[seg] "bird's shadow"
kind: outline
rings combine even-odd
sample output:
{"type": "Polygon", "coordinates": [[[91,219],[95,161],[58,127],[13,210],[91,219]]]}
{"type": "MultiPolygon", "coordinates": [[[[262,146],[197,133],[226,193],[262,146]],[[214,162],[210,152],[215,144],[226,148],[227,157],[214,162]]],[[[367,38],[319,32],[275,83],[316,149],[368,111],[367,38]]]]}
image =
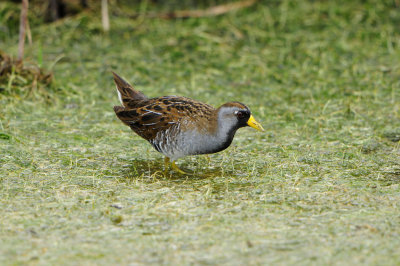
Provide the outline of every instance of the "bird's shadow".
{"type": "Polygon", "coordinates": [[[217,166],[213,167],[205,167],[203,163],[195,164],[197,163],[192,164],[188,162],[186,163],[182,163],[179,167],[188,174],[179,173],[171,169],[165,170],[164,160],[162,159],[157,160],[157,159],[148,160],[138,159],[133,159],[125,161],[120,171],[123,177],[130,179],[135,179],[139,177],[147,177],[153,179],[163,179],[178,180],[197,179],[197,180],[229,175],[233,175],[236,173],[233,171],[227,170],[217,166]],[[190,166],[193,169],[189,169],[190,166]]]}
{"type": "Polygon", "coordinates": [[[219,195],[228,189],[230,190],[247,187],[255,187],[254,181],[242,179],[244,172],[240,171],[228,170],[224,167],[219,167],[214,165],[206,164],[200,160],[184,161],[178,166],[185,171],[189,171],[186,166],[193,169],[190,174],[181,174],[174,171],[173,170],[165,171],[163,159],[153,159],[149,160],[137,159],[122,160],[122,166],[120,163],[120,168],[116,170],[117,179],[123,182],[130,183],[153,184],[157,184],[169,187],[183,187],[185,188],[193,186],[202,188],[206,184],[212,188],[210,191],[214,194],[219,195]],[[233,176],[238,176],[233,181],[231,178],[229,182],[225,182],[225,177],[231,177],[233,176]]]}

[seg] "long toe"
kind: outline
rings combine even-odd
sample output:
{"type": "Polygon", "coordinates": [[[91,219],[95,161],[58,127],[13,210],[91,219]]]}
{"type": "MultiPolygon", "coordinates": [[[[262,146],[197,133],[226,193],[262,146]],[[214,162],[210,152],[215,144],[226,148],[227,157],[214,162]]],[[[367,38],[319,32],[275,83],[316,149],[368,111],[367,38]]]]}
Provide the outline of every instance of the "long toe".
{"type": "Polygon", "coordinates": [[[181,174],[191,174],[189,173],[184,171],[179,168],[175,163],[176,162],[173,162],[171,163],[172,169],[181,174]]]}

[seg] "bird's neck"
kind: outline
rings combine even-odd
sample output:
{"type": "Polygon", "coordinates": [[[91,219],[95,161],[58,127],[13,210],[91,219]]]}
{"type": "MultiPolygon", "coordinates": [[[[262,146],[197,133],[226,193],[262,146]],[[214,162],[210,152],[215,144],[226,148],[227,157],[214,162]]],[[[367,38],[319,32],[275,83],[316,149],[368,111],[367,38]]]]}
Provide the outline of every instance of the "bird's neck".
{"type": "Polygon", "coordinates": [[[229,138],[233,138],[236,132],[237,128],[235,128],[231,126],[227,126],[220,122],[217,128],[216,137],[220,139],[229,138]]]}
{"type": "Polygon", "coordinates": [[[218,116],[218,119],[213,119],[209,120],[207,124],[201,129],[206,129],[208,125],[210,127],[205,131],[194,131],[191,136],[191,147],[187,147],[190,149],[191,148],[195,149],[194,154],[202,154],[215,153],[223,150],[227,148],[232,142],[236,130],[226,126],[226,123],[221,123],[218,116]]]}
{"type": "Polygon", "coordinates": [[[232,142],[235,134],[238,128],[234,126],[233,125],[222,121],[223,118],[219,117],[218,118],[216,134],[214,136],[218,139],[221,144],[221,150],[222,150],[228,147],[232,142]]]}

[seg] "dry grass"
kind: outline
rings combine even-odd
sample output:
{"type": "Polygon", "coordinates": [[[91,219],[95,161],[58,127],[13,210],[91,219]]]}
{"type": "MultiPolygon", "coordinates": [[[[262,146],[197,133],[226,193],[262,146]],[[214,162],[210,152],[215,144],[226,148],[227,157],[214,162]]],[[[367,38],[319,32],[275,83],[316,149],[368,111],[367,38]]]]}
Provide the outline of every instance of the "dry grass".
{"type": "MultiPolygon", "coordinates": [[[[303,2],[284,1],[258,5],[222,17],[180,20],[132,20],[113,16],[110,35],[99,34],[100,22],[88,15],[65,20],[62,24],[42,26],[33,30],[34,44],[27,52],[34,57],[42,50],[44,67],[54,70],[56,86],[63,94],[51,92],[53,101],[50,105],[41,100],[1,98],[0,122],[0,215],[0,259],[2,264],[243,264],[308,264],[374,264],[397,265],[400,261],[398,250],[400,243],[399,214],[400,152],[398,138],[400,130],[400,64],[399,35],[396,28],[400,19],[398,9],[393,1],[343,1],[303,2]],[[162,157],[117,120],[111,108],[117,103],[110,70],[120,73],[149,96],[183,95],[217,105],[229,100],[238,100],[248,104],[268,132],[264,134],[241,128],[229,150],[210,156],[210,161],[203,157],[191,157],[178,161],[182,166],[196,171],[194,176],[162,175],[162,157]]],[[[15,38],[3,40],[12,54],[15,38]]]]}

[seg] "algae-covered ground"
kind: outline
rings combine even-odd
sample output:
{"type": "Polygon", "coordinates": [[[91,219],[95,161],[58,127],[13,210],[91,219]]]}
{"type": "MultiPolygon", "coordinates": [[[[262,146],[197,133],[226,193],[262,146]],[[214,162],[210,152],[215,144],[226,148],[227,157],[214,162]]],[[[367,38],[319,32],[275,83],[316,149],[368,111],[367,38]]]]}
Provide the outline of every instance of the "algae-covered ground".
{"type": "MultiPolygon", "coordinates": [[[[32,24],[33,45],[26,47],[26,58],[55,74],[53,85],[35,90],[24,87],[13,90],[22,77],[15,76],[1,84],[0,109],[0,265],[36,264],[41,265],[139,265],[156,264],[179,265],[199,264],[248,265],[276,264],[287,265],[400,265],[400,7],[398,1],[261,1],[253,6],[215,17],[164,20],[142,16],[132,19],[110,6],[111,32],[103,34],[98,13],[84,13],[50,24],[32,24]],[[239,130],[230,148],[217,154],[183,158],[177,162],[182,168],[194,170],[194,175],[163,174],[163,156],[119,121],[111,108],[119,103],[110,71],[117,72],[150,97],[165,95],[184,95],[216,106],[231,100],[246,103],[267,131],[261,133],[249,128],[239,130]]],[[[16,56],[18,34],[6,33],[0,40],[1,50],[16,56]]],[[[153,3],[130,7],[139,12],[152,11],[153,3]]]]}

